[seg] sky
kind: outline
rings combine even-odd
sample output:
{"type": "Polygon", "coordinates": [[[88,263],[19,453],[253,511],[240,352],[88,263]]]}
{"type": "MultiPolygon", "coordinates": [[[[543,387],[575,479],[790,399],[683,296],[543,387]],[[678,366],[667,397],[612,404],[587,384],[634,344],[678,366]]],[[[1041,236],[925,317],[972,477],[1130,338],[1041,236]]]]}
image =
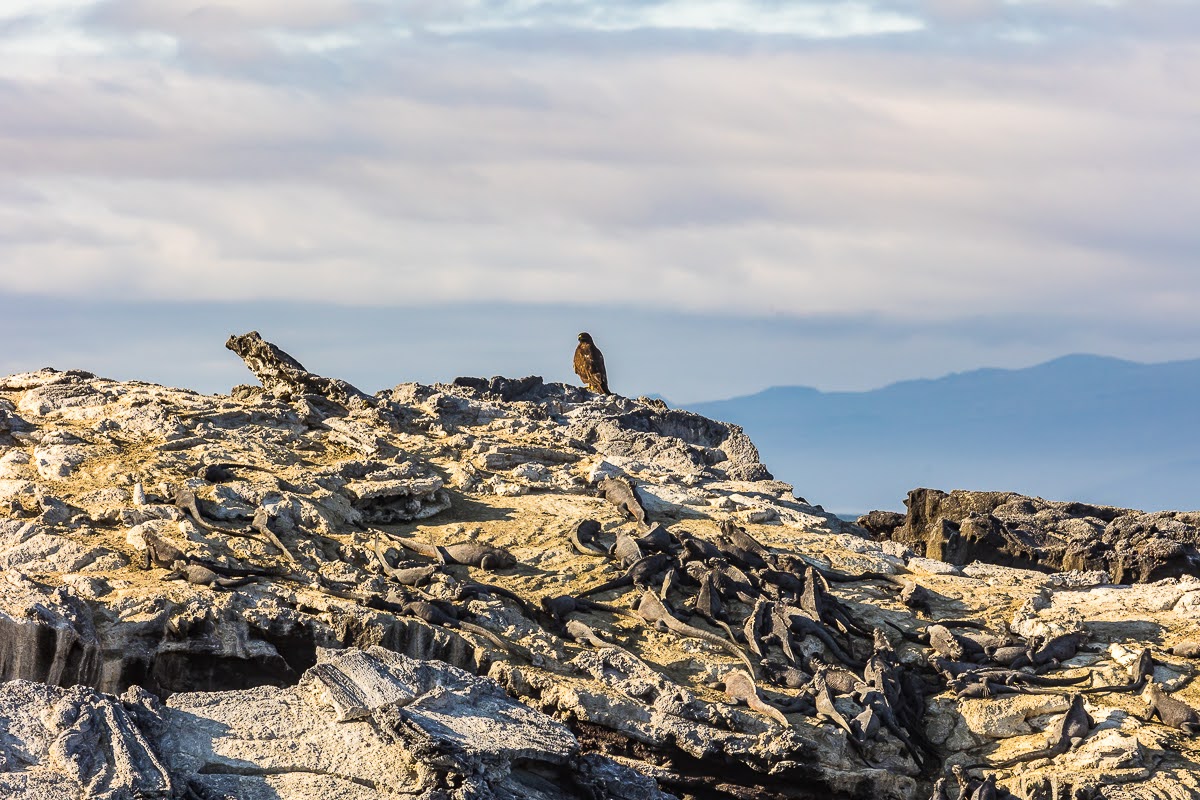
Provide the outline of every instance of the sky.
{"type": "Polygon", "coordinates": [[[448,380],[457,375],[532,374],[568,381],[576,331],[589,330],[606,354],[613,390],[694,403],[787,384],[849,391],[982,366],[1021,367],[1079,351],[1150,362],[1200,357],[1200,3],[1184,0],[922,0],[822,2],[766,0],[221,0],[6,0],[0,10],[0,373],[52,365],[221,392],[250,376],[223,344],[228,334],[256,328],[308,366],[375,390],[406,380],[448,380]]]}

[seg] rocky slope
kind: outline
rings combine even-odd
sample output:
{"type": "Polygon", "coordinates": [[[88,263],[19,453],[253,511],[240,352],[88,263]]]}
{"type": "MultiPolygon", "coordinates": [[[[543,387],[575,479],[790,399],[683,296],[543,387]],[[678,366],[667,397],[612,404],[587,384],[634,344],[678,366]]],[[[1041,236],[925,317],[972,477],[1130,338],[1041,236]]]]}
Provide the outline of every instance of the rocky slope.
{"type": "Polygon", "coordinates": [[[0,714],[0,797],[350,798],[869,797],[988,796],[991,785],[1024,797],[1184,798],[1200,792],[1191,719],[1175,702],[1195,705],[1193,649],[1200,585],[1190,574],[1138,585],[1112,585],[1099,573],[1035,571],[973,562],[958,566],[922,557],[796,499],[790,486],[772,480],[741,429],[648,401],[598,395],[537,379],[462,379],[441,386],[402,384],[372,397],[339,380],[317,376],[253,333],[228,341],[262,383],[217,396],[50,369],[0,380],[0,714]],[[1144,721],[1143,690],[1162,717],[1144,721]]]}

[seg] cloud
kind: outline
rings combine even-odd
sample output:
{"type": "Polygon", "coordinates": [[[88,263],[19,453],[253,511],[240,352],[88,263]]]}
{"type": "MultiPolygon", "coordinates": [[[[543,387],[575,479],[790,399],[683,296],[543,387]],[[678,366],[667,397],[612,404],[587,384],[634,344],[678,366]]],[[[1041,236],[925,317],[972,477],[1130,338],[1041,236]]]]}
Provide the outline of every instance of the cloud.
{"type": "Polygon", "coordinates": [[[1190,269],[1200,197],[1194,88],[1200,81],[1196,13],[1180,3],[691,3],[475,2],[384,4],[331,0],[303,2],[187,3],[111,0],[13,12],[1,32],[24,56],[0,65],[0,175],[0,244],[9,291],[112,298],[331,302],[351,306],[487,303],[587,304],[708,314],[944,321],[1029,314],[1096,320],[1131,314],[1151,319],[1200,301],[1200,277],[1190,269]],[[1040,45],[1005,38],[1014,25],[1040,32],[1040,45]],[[537,45],[519,54],[495,37],[503,33],[537,45]],[[77,44],[59,53],[45,47],[57,35],[77,44]]]}

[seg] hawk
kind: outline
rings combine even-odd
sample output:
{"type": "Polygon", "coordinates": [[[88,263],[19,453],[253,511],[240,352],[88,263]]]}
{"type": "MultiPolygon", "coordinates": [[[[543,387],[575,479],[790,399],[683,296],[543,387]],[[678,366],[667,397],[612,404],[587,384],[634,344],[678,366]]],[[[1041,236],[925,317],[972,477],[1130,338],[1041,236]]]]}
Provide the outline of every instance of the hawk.
{"type": "Polygon", "coordinates": [[[578,335],[579,344],[575,350],[574,359],[574,371],[592,393],[611,394],[608,386],[605,365],[602,353],[595,345],[590,334],[583,332],[578,335]]]}

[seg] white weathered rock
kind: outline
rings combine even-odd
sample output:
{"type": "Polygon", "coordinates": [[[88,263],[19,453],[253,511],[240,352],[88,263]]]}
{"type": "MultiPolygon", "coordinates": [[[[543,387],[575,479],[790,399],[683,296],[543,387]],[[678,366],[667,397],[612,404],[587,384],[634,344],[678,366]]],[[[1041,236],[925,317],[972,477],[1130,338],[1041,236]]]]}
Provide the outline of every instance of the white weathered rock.
{"type": "Polygon", "coordinates": [[[86,449],[78,445],[50,444],[36,446],[33,453],[38,474],[43,478],[50,481],[59,480],[69,477],[75,469],[85,461],[87,457],[86,449]]]}
{"type": "MultiPolygon", "coordinates": [[[[872,580],[831,580],[829,592],[861,627],[885,631],[903,671],[928,680],[928,647],[898,638],[892,626],[919,633],[935,619],[970,619],[986,626],[963,636],[1039,635],[1085,630],[1093,643],[1065,663],[1101,686],[1126,682],[1130,660],[1146,646],[1153,650],[1156,681],[1196,706],[1192,664],[1161,649],[1193,636],[1200,583],[1186,579],[1119,590],[1084,572],[1059,576],[975,564],[962,570],[916,557],[903,545],[872,541],[864,530],[795,497],[791,486],[767,479],[752,445],[732,426],[633,400],[528,379],[464,379],[434,388],[410,384],[370,398],[339,382],[291,369],[271,392],[240,386],[227,398],[51,371],[0,380],[0,421],[16,444],[0,456],[0,564],[0,677],[87,685],[110,692],[140,681],[172,698],[165,708],[137,696],[71,695],[65,706],[105,721],[95,734],[149,765],[128,780],[98,761],[92,771],[117,792],[165,795],[163,769],[175,795],[188,791],[243,798],[414,797],[651,798],[659,791],[650,777],[703,796],[785,795],[799,784],[830,796],[928,797],[913,758],[888,729],[865,742],[862,758],[836,725],[804,714],[803,676],[779,670],[785,655],[777,642],[766,641],[759,687],[765,697],[794,704],[786,721],[730,705],[709,685],[741,662],[713,640],[692,639],[602,607],[568,615],[593,633],[570,640],[539,610],[540,601],[582,592],[622,573],[602,555],[618,534],[643,535],[647,529],[587,488],[586,479],[621,473],[634,484],[653,524],[712,543],[732,516],[793,577],[807,563],[872,580]],[[184,552],[186,570],[136,569],[150,531],[184,552]],[[375,543],[385,532],[460,553],[470,567],[375,543]],[[925,612],[905,608],[898,593],[905,584],[922,587],[925,612]],[[196,493],[200,521],[173,504],[179,485],[196,493]],[[517,565],[498,569],[471,547],[510,553],[517,565]],[[278,547],[248,524],[261,509],[278,547]],[[571,534],[590,519],[591,545],[574,545],[571,534]],[[233,476],[198,468],[234,464],[233,476]],[[423,609],[411,603],[431,597],[445,604],[423,609]],[[624,752],[625,767],[600,753],[624,752]],[[28,423],[14,416],[24,400],[28,423]],[[485,672],[508,690],[476,677],[485,672]]],[[[1074,772],[1108,795],[1142,784],[1165,798],[1200,753],[1192,741],[1134,717],[1141,700],[1116,692],[1088,695],[1097,726],[1080,749],[1021,771],[1022,776],[1074,772]]],[[[930,698],[923,726],[937,746],[925,775],[937,773],[941,759],[973,764],[1040,747],[1070,689],[965,701],[946,690],[930,698]]],[[[0,762],[22,767],[0,775],[0,790],[23,800],[89,796],[82,770],[51,754],[50,743],[74,730],[69,712],[37,739],[26,719],[59,705],[64,690],[8,684],[29,710],[0,699],[0,762]]],[[[722,640],[729,636],[692,611],[700,570],[677,576],[663,594],[677,616],[722,640]]],[[[860,680],[871,636],[834,632],[860,680]]],[[[810,634],[792,643],[799,655],[837,662],[827,642],[810,634]]],[[[628,611],[643,588],[617,588],[596,598],[628,611]]],[[[741,633],[752,604],[725,600],[733,631],[741,633]]],[[[843,695],[833,701],[844,714],[857,715],[862,702],[843,695]]],[[[1015,791],[1015,770],[999,777],[1015,791]]]]}

